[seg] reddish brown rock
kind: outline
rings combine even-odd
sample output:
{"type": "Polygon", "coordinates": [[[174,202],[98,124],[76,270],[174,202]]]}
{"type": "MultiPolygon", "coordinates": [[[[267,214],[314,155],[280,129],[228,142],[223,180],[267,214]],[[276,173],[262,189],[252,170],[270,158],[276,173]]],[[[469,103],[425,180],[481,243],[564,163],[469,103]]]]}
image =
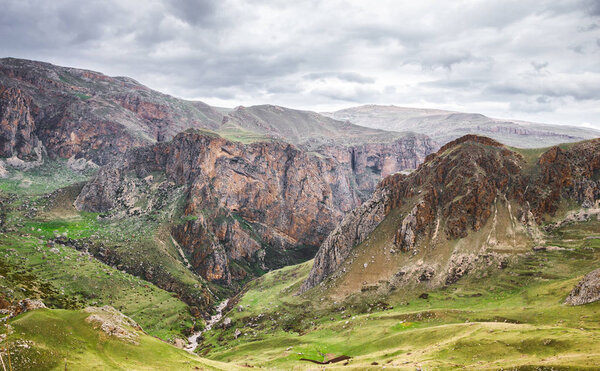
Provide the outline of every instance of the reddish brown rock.
{"type": "MultiPolygon", "coordinates": [[[[310,155],[289,144],[282,142],[261,142],[248,145],[228,141],[218,136],[188,132],[178,135],[172,142],[133,150],[124,159],[101,169],[96,177],[86,185],[76,201],[76,206],[80,209],[99,212],[129,210],[144,191],[144,178],[154,171],[164,172],[173,189],[181,186],[185,187],[186,201],[184,207],[185,222],[173,226],[172,234],[186,252],[193,268],[207,279],[227,283],[243,277],[249,272],[232,267],[231,260],[247,263],[261,269],[271,269],[310,258],[316,249],[341,218],[359,203],[347,172],[334,160],[310,155]]],[[[157,200],[153,207],[161,205],[157,200]]]]}
{"type": "MultiPolygon", "coordinates": [[[[545,152],[537,159],[526,160],[520,153],[512,151],[492,139],[470,135],[458,139],[444,146],[435,154],[428,156],[426,161],[414,172],[408,175],[396,174],[389,176],[380,183],[379,189],[368,202],[383,205],[385,215],[376,214],[380,221],[393,210],[401,210],[393,245],[403,251],[413,251],[420,241],[434,241],[444,229],[446,240],[455,240],[464,238],[484,227],[494,212],[498,210],[498,201],[503,202],[511,219],[508,223],[523,223],[522,230],[530,234],[532,240],[538,238],[536,222],[541,222],[546,214],[552,216],[557,212],[560,201],[565,199],[577,202],[582,208],[599,207],[600,200],[600,138],[574,144],[564,148],[554,147],[545,152]]],[[[318,284],[339,267],[360,240],[337,238],[334,231],[320,248],[312,270],[301,290],[306,290],[318,284]]],[[[362,224],[361,218],[373,221],[373,214],[352,215],[339,226],[362,224]]],[[[469,263],[450,273],[446,282],[453,282],[474,267],[469,263]]],[[[368,227],[368,233],[376,228],[377,223],[368,227]]],[[[458,257],[462,252],[456,251],[458,257]]]]}
{"type": "Polygon", "coordinates": [[[9,157],[16,156],[22,159],[30,159],[35,155],[34,150],[39,142],[35,133],[36,126],[33,117],[32,110],[34,110],[30,97],[26,95],[18,88],[2,87],[0,84],[0,157],[9,157]]]}
{"type": "Polygon", "coordinates": [[[10,58],[2,58],[0,64],[0,157],[17,156],[26,160],[38,144],[44,145],[50,158],[84,157],[102,165],[131,148],[173,138],[176,134],[189,128],[216,128],[224,116],[202,102],[190,102],[174,98],[154,91],[128,78],[106,76],[96,72],[56,66],[46,63],[10,58]]]}

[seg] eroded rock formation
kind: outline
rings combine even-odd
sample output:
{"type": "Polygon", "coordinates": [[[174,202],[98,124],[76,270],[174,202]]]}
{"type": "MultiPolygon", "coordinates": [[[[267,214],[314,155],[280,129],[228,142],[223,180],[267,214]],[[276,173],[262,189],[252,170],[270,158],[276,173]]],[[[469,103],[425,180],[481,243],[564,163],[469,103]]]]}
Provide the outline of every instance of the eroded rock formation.
{"type": "Polygon", "coordinates": [[[189,128],[215,128],[224,116],[201,102],[190,102],[174,98],[154,91],[129,78],[111,77],[96,72],[56,66],[46,63],[10,58],[0,59],[0,157],[16,156],[23,160],[29,161],[34,149],[42,144],[50,158],[85,158],[99,164],[104,164],[131,148],[171,139],[178,133],[189,128]]]}
{"type": "MultiPolygon", "coordinates": [[[[489,138],[468,135],[445,145],[435,154],[429,155],[424,163],[414,172],[408,175],[396,174],[389,176],[380,183],[378,190],[367,203],[380,205],[384,210],[377,218],[378,222],[372,224],[373,216],[367,216],[366,222],[370,227],[367,234],[374,230],[379,222],[393,211],[398,215],[396,230],[390,249],[416,254],[419,249],[465,238],[488,225],[487,237],[472,242],[485,253],[485,246],[498,246],[503,240],[510,250],[518,247],[520,236],[535,242],[540,239],[539,225],[546,217],[556,214],[560,201],[566,199],[575,201],[583,208],[597,207],[600,202],[600,139],[578,143],[565,148],[554,147],[534,159],[527,158],[489,138]]],[[[361,239],[335,237],[336,230],[351,225],[363,225],[364,214],[350,214],[320,248],[312,270],[301,290],[306,290],[318,284],[342,263],[361,239]]],[[[466,259],[456,259],[453,270],[436,276],[445,277],[448,284],[454,282],[474,266],[471,262],[479,259],[477,254],[466,259]]]]}
{"type": "Polygon", "coordinates": [[[165,207],[167,197],[156,196],[184,187],[183,216],[181,222],[174,223],[172,235],[185,252],[193,269],[209,280],[228,283],[233,279],[241,279],[250,272],[232,261],[247,263],[261,269],[270,269],[310,258],[316,249],[345,213],[353,209],[359,202],[351,184],[348,172],[331,159],[321,158],[307,154],[294,146],[283,142],[263,142],[246,145],[228,141],[223,138],[189,131],[179,135],[171,142],[133,150],[122,159],[101,169],[96,177],[84,187],[75,204],[81,210],[104,212],[151,213],[153,209],[165,207]],[[164,180],[153,179],[157,172],[164,174],[164,180]],[[152,197],[148,197],[151,188],[155,190],[152,197]]]}

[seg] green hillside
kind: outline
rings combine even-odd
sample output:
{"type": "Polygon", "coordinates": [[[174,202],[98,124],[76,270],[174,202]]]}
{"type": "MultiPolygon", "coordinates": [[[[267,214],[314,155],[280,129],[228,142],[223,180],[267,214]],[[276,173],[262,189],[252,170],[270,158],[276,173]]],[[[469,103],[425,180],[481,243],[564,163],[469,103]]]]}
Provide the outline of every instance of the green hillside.
{"type": "Polygon", "coordinates": [[[90,314],[84,311],[39,309],[19,316],[10,321],[10,327],[12,331],[8,337],[8,342],[3,344],[3,361],[8,365],[9,359],[5,350],[7,346],[10,352],[10,360],[13,370],[169,370],[236,370],[236,366],[199,358],[131,327],[124,328],[135,337],[135,341],[125,340],[106,333],[93,323],[86,321],[90,314]]]}
{"type": "Polygon", "coordinates": [[[242,306],[242,311],[234,309],[227,316],[234,321],[228,330],[212,330],[200,353],[212,359],[229,362],[247,361],[254,366],[282,369],[311,369],[316,365],[299,359],[306,358],[323,361],[323,354],[348,355],[352,359],[328,367],[332,369],[414,369],[420,367],[427,369],[595,369],[600,362],[600,302],[574,307],[563,305],[564,299],[582,276],[600,265],[600,239],[586,239],[600,230],[600,221],[568,225],[556,231],[549,243],[566,249],[557,251],[529,252],[521,255],[502,270],[493,267],[477,276],[466,277],[452,285],[431,291],[407,291],[400,289],[390,295],[381,295],[367,291],[336,301],[336,292],[317,293],[315,289],[300,296],[296,295],[298,288],[309,273],[311,262],[271,272],[250,284],[235,307],[242,306]],[[236,339],[234,335],[237,329],[243,334],[236,339]]]}

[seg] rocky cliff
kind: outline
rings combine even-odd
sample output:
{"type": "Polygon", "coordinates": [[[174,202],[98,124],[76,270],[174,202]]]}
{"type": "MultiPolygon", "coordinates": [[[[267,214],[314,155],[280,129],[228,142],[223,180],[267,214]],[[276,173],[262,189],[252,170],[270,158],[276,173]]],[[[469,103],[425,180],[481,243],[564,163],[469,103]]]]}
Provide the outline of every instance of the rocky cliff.
{"type": "Polygon", "coordinates": [[[344,277],[339,268],[345,263],[349,268],[364,260],[364,267],[353,267],[357,277],[362,275],[380,279],[402,281],[413,280],[435,285],[452,283],[480,264],[502,259],[498,254],[519,252],[526,250],[536,243],[543,243],[544,234],[541,228],[547,219],[557,218],[562,200],[567,200],[589,210],[598,208],[600,201],[600,139],[552,148],[545,151],[518,151],[509,149],[492,139],[470,135],[458,139],[444,146],[435,154],[430,155],[416,171],[408,175],[395,174],[384,179],[373,197],[353,214],[349,215],[324,242],[319,251],[308,279],[302,287],[303,292],[320,283],[328,276],[344,277]],[[354,250],[358,246],[372,257],[361,260],[360,253],[354,250]],[[385,267],[375,265],[378,254],[382,254],[385,267]],[[335,234],[345,230],[345,237],[341,238],[335,234]]]}
{"type": "Polygon", "coordinates": [[[414,168],[423,161],[424,157],[438,148],[438,144],[423,134],[401,133],[368,128],[329,118],[314,112],[297,110],[270,105],[237,108],[233,110],[218,109],[202,103],[178,99],[150,89],[129,78],[123,77],[111,77],[92,71],[56,66],[46,63],[10,58],[0,59],[0,157],[15,157],[27,161],[39,161],[43,152],[51,158],[84,158],[102,166],[132,148],[170,140],[178,133],[190,128],[212,130],[229,139],[244,142],[271,140],[281,140],[294,144],[300,149],[333,158],[352,171],[355,185],[361,199],[366,201],[381,178],[397,171],[414,168]]]}
{"type": "Polygon", "coordinates": [[[130,151],[122,159],[102,168],[94,179],[85,186],[75,203],[78,209],[106,213],[116,218],[134,214],[147,214],[164,207],[165,195],[182,186],[184,190],[180,219],[173,218],[171,233],[176,242],[181,246],[192,268],[208,280],[226,284],[260,272],[311,258],[316,249],[345,213],[353,209],[359,202],[351,184],[349,172],[331,159],[310,155],[289,144],[280,141],[262,142],[245,145],[211,134],[188,131],[175,137],[173,141],[130,151]]]}
{"type": "Polygon", "coordinates": [[[333,158],[345,167],[351,169],[358,194],[362,201],[367,201],[376,188],[381,179],[404,170],[416,169],[424,160],[426,156],[432,153],[438,148],[438,144],[425,135],[415,135],[409,134],[404,137],[385,143],[369,143],[350,145],[320,145],[316,151],[324,156],[333,158]]]}
{"type": "Polygon", "coordinates": [[[39,146],[39,142],[35,134],[36,127],[31,110],[31,99],[23,94],[19,89],[0,87],[0,157],[11,157],[16,156],[23,159],[29,159],[35,154],[34,149],[39,146]]]}
{"type": "Polygon", "coordinates": [[[260,133],[287,141],[309,152],[314,152],[326,157],[331,157],[352,171],[355,185],[360,197],[364,201],[369,198],[382,178],[399,171],[416,168],[426,156],[438,149],[439,145],[426,135],[409,132],[399,132],[387,131],[355,125],[347,121],[339,121],[313,112],[297,110],[271,105],[261,105],[249,107],[239,107],[228,114],[224,120],[223,130],[241,130],[260,133]]]}
{"type": "Polygon", "coordinates": [[[51,158],[83,157],[103,165],[127,149],[173,138],[177,133],[189,128],[216,128],[224,116],[203,102],[191,102],[174,98],[154,91],[128,78],[107,76],[97,72],[56,66],[46,63],[10,58],[2,58],[0,64],[0,157],[16,156],[27,161],[32,155],[34,148],[42,144],[51,158]]]}

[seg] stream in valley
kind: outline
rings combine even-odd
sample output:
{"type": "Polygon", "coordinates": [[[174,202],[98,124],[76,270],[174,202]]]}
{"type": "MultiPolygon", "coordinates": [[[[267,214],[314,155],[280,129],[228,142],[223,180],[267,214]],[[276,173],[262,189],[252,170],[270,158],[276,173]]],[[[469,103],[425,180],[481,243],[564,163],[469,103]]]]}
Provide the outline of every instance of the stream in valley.
{"type": "Polygon", "coordinates": [[[230,299],[226,299],[219,304],[216,308],[216,314],[212,316],[206,323],[206,325],[204,329],[191,335],[188,339],[189,343],[191,343],[184,348],[192,354],[197,347],[198,345],[198,340],[204,332],[209,331],[214,325],[220,321],[223,315],[223,311],[227,305],[230,299]]]}

